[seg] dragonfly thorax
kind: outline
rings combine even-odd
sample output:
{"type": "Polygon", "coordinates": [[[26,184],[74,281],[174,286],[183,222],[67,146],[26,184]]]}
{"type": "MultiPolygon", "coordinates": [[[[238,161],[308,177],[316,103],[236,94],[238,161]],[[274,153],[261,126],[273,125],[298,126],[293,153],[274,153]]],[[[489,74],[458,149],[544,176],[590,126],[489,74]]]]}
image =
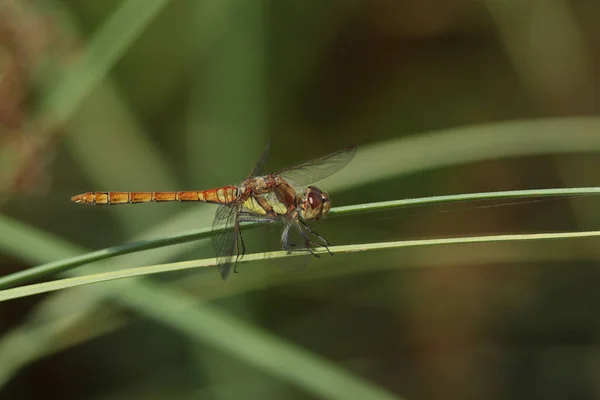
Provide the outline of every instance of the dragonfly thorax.
{"type": "Polygon", "coordinates": [[[331,207],[331,202],[327,193],[313,186],[309,186],[303,193],[301,197],[301,215],[304,220],[318,220],[327,214],[331,207]]]}

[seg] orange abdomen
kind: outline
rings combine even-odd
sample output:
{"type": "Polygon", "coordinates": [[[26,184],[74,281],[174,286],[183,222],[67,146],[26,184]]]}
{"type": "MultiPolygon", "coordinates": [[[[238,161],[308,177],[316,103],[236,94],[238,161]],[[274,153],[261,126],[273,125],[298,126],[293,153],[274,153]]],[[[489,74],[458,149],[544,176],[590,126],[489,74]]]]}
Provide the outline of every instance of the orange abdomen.
{"type": "Polygon", "coordinates": [[[235,186],[225,186],[218,188],[205,190],[195,191],[165,192],[89,192],[71,197],[71,201],[82,204],[99,205],[133,204],[136,203],[161,202],[184,201],[196,201],[219,204],[229,204],[238,199],[240,190],[235,186]]]}

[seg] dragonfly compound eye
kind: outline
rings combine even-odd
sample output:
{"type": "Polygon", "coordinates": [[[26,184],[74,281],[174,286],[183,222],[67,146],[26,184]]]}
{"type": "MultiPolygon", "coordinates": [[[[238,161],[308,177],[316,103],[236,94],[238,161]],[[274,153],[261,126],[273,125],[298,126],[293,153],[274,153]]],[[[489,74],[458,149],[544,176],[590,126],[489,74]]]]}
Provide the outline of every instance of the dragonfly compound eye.
{"type": "Polygon", "coordinates": [[[323,192],[322,193],[322,199],[323,205],[322,210],[322,214],[325,215],[328,213],[331,207],[331,202],[327,193],[323,192]]]}
{"type": "Polygon", "coordinates": [[[316,187],[310,186],[306,189],[304,204],[303,203],[304,218],[309,220],[312,219],[319,219],[323,214],[328,212],[330,207],[328,196],[316,187]]]}

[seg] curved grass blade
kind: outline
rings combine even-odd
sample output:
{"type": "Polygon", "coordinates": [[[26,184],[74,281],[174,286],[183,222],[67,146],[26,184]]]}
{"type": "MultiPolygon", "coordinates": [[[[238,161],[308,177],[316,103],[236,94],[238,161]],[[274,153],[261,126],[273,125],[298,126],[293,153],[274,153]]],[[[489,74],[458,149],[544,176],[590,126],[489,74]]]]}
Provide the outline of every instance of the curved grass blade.
{"type": "MultiPolygon", "coordinates": [[[[168,235],[158,239],[143,240],[100,250],[48,263],[12,274],[0,278],[0,289],[32,281],[41,277],[66,271],[91,262],[102,260],[121,255],[202,239],[219,233],[219,230],[213,231],[208,228],[201,229],[168,235]]],[[[330,216],[336,216],[387,210],[404,207],[432,204],[438,204],[476,200],[515,199],[521,198],[593,195],[600,194],[600,187],[586,187],[581,188],[544,189],[490,192],[440,196],[380,202],[332,208],[329,213],[330,216]]],[[[243,224],[244,229],[259,225],[255,223],[243,224]]],[[[0,216],[0,223],[2,218],[7,218],[0,216]]],[[[10,232],[6,232],[11,237],[10,232]]]]}
{"type": "MultiPolygon", "coordinates": [[[[165,285],[156,285],[146,279],[137,278],[113,282],[108,285],[86,287],[86,292],[93,296],[111,296],[119,299],[124,305],[145,313],[154,319],[194,339],[208,342],[216,347],[263,369],[275,376],[282,377],[310,392],[325,398],[338,399],[355,399],[369,398],[385,400],[397,398],[385,391],[344,370],[337,365],[328,362],[297,346],[290,344],[275,336],[254,326],[240,322],[208,304],[199,303],[197,298],[193,298],[165,285]],[[300,368],[282,368],[282,364],[302,366],[300,368]]],[[[54,249],[54,253],[78,250],[77,246],[72,246],[53,236],[28,227],[21,223],[15,222],[18,226],[13,233],[12,239],[31,248],[32,237],[35,237],[36,245],[35,250],[46,256],[54,249]]],[[[44,334],[56,334],[57,330],[64,329],[91,309],[91,303],[87,303],[83,308],[77,308],[78,313],[61,320],[62,324],[53,329],[45,325],[43,331],[34,331],[42,336],[36,339],[36,345],[52,343],[44,334]]],[[[39,356],[39,350],[32,346],[32,353],[25,355],[25,359],[21,359],[21,366],[39,356]]],[[[0,382],[5,383],[12,370],[3,370],[0,363],[0,382]]],[[[8,226],[0,214],[0,226],[8,226]]],[[[40,257],[39,253],[30,253],[31,258],[40,257]]],[[[23,356],[19,353],[14,357],[18,360],[23,356]]],[[[14,359],[7,366],[14,366],[14,359]]]]}
{"type": "MultiPolygon", "coordinates": [[[[189,269],[213,266],[217,265],[217,260],[213,258],[200,260],[161,264],[152,266],[139,267],[122,270],[65,279],[19,287],[0,291],[0,302],[33,295],[97,283],[121,279],[189,269]]],[[[334,253],[346,253],[414,247],[447,245],[454,244],[490,243],[499,242],[547,240],[553,240],[573,238],[600,237],[600,231],[585,231],[581,232],[570,232],[502,235],[495,235],[468,237],[382,242],[356,245],[349,245],[333,246],[329,249],[334,253]]],[[[261,260],[303,256],[303,253],[294,253],[289,254],[285,251],[275,251],[275,252],[251,254],[238,262],[243,263],[261,260]]],[[[326,254],[327,250],[319,248],[313,250],[318,254],[326,254]]]]}
{"type": "Polygon", "coordinates": [[[156,17],[169,2],[169,0],[127,0],[119,8],[93,37],[82,57],[65,73],[65,77],[44,100],[43,105],[44,110],[48,110],[57,121],[63,122],[69,120],[84,99],[101,81],[137,38],[156,17]]]}
{"type": "Polygon", "coordinates": [[[198,299],[169,287],[144,280],[144,287],[133,296],[124,290],[119,294],[123,302],[133,308],[156,319],[162,320],[189,336],[207,343],[242,360],[272,375],[303,389],[317,398],[347,400],[401,400],[400,396],[393,394],[383,387],[378,386],[350,372],[332,362],[244,321],[219,311],[218,308],[198,303],[198,299]]]}
{"type": "Polygon", "coordinates": [[[558,117],[530,120],[520,120],[459,127],[417,134],[399,139],[392,139],[367,145],[362,145],[351,163],[332,177],[325,178],[318,186],[327,188],[330,193],[342,190],[348,190],[402,176],[454,165],[464,165],[494,159],[498,160],[536,155],[579,154],[597,154],[600,150],[600,117],[558,117]]]}
{"type": "MultiPolygon", "coordinates": [[[[454,195],[435,196],[409,199],[388,201],[347,206],[336,207],[331,209],[328,216],[336,216],[387,210],[404,207],[409,207],[436,204],[456,203],[470,201],[483,201],[503,199],[547,198],[552,197],[577,196],[596,195],[600,194],[600,187],[583,187],[579,188],[566,188],[544,189],[522,190],[471,193],[454,195]]],[[[496,205],[511,205],[515,203],[501,203],[496,205]]]]}

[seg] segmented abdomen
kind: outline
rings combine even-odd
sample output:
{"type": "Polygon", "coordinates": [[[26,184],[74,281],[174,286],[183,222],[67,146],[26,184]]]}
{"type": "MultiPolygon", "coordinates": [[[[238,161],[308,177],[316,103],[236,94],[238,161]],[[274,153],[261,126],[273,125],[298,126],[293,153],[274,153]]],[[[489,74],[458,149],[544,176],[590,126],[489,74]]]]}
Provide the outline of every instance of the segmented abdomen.
{"type": "Polygon", "coordinates": [[[70,200],[76,203],[95,205],[109,205],[160,202],[187,201],[196,201],[219,204],[230,204],[239,198],[240,190],[235,186],[226,186],[218,188],[205,190],[195,191],[165,192],[89,192],[74,196],[70,200]]]}

